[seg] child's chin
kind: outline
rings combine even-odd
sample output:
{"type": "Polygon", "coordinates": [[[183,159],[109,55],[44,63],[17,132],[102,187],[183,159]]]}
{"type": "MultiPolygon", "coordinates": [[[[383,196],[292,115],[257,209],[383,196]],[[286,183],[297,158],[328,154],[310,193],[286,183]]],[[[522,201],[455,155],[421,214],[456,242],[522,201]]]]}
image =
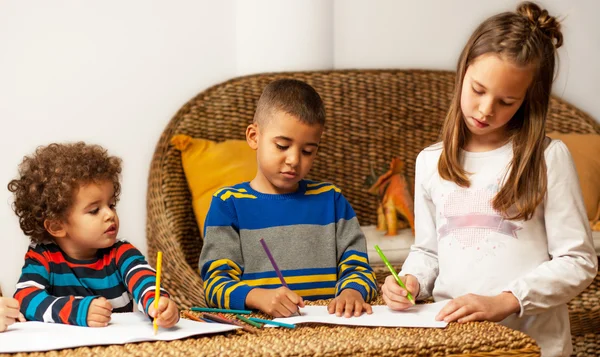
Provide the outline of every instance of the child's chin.
{"type": "Polygon", "coordinates": [[[112,237],[109,237],[105,240],[101,243],[103,243],[101,248],[107,248],[113,245],[117,240],[116,236],[112,237]]]}

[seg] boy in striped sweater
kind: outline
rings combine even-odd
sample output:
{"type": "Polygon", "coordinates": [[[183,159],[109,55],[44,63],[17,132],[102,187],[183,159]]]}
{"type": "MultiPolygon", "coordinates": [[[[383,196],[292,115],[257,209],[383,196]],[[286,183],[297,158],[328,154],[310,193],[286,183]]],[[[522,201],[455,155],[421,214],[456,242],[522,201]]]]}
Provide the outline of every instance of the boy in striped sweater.
{"type": "Polygon", "coordinates": [[[141,253],[127,241],[117,241],[119,222],[116,207],[120,192],[121,159],[109,155],[102,147],[79,142],[72,144],[51,144],[37,149],[33,155],[25,157],[19,168],[19,177],[9,183],[8,188],[14,195],[13,208],[18,217],[23,232],[30,237],[32,243],[25,256],[25,261],[14,297],[20,304],[20,310],[27,320],[95,327],[108,326],[112,312],[132,312],[135,306],[149,317],[156,317],[157,325],[168,328],[175,325],[179,318],[178,308],[166,291],[162,291],[158,309],[154,308],[155,271],[150,267],[141,253]]]}
{"type": "Polygon", "coordinates": [[[368,262],[365,237],[360,229],[355,212],[336,186],[329,183],[311,181],[304,179],[313,164],[324,127],[325,112],[322,100],[314,89],[304,82],[284,79],[268,84],[258,101],[253,123],[246,130],[247,143],[257,152],[258,173],[252,181],[220,189],[214,195],[206,220],[200,266],[208,305],[225,308],[248,308],[257,309],[276,317],[289,317],[304,306],[304,299],[312,300],[333,298],[328,308],[330,313],[348,317],[372,312],[369,302],[378,294],[375,276],[368,262]],[[260,243],[261,237],[266,241],[284,277],[289,288],[282,286],[260,243]]]}

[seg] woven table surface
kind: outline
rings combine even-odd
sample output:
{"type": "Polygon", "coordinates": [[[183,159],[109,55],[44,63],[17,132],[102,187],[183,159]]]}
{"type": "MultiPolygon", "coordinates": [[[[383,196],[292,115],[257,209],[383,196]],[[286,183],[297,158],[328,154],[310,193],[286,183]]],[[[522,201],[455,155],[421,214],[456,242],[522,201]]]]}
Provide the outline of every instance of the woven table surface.
{"type": "MultiPolygon", "coordinates": [[[[451,323],[445,329],[360,327],[307,324],[297,325],[296,329],[278,328],[261,328],[255,334],[239,330],[210,336],[201,336],[167,342],[148,342],[120,345],[75,348],[43,353],[22,353],[2,356],[52,356],[56,357],[79,356],[215,356],[250,356],[267,355],[290,356],[390,356],[398,355],[419,356],[539,356],[539,348],[533,339],[522,333],[491,322],[478,322],[461,324],[451,323]]],[[[328,299],[314,302],[307,302],[308,305],[327,305],[328,299]]],[[[383,304],[380,297],[374,304],[383,304]]]]}

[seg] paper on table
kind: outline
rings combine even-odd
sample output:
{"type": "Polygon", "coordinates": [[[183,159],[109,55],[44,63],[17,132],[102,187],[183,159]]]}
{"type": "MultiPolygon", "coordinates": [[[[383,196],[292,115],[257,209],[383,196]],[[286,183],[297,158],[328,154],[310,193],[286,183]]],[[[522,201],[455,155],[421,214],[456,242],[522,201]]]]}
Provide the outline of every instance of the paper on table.
{"type": "Polygon", "coordinates": [[[277,318],[273,320],[290,324],[309,323],[317,323],[343,325],[358,326],[391,327],[412,327],[435,328],[443,328],[447,326],[446,322],[435,320],[435,316],[445,305],[448,301],[442,301],[431,304],[421,304],[413,306],[403,311],[392,311],[386,306],[372,306],[373,310],[373,314],[363,314],[358,317],[338,317],[334,314],[329,314],[326,306],[306,306],[301,309],[301,316],[285,318],[277,318]]]}
{"type": "Polygon", "coordinates": [[[153,326],[146,316],[140,313],[117,313],[112,315],[109,326],[102,328],[92,328],[50,323],[34,322],[17,323],[9,326],[7,331],[0,333],[0,353],[7,353],[45,351],[68,348],[87,346],[121,344],[145,341],[170,341],[196,335],[209,334],[233,330],[239,328],[238,326],[215,323],[204,323],[182,319],[172,328],[168,329],[160,328],[157,335],[153,335],[153,326]]]}

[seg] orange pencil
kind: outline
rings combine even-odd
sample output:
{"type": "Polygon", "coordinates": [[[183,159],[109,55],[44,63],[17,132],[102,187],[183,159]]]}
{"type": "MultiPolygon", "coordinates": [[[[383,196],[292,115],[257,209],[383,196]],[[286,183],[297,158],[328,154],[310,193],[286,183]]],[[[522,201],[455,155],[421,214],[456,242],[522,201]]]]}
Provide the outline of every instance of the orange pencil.
{"type": "Polygon", "coordinates": [[[202,315],[205,319],[220,323],[236,325],[242,327],[242,329],[248,332],[258,332],[258,329],[255,328],[251,326],[243,324],[242,322],[236,320],[232,320],[221,316],[205,313],[202,315]]]}
{"type": "Polygon", "coordinates": [[[205,320],[204,322],[201,318],[197,317],[190,313],[186,311],[182,311],[183,315],[189,319],[194,320],[192,321],[203,322],[204,324],[205,320]]]}

